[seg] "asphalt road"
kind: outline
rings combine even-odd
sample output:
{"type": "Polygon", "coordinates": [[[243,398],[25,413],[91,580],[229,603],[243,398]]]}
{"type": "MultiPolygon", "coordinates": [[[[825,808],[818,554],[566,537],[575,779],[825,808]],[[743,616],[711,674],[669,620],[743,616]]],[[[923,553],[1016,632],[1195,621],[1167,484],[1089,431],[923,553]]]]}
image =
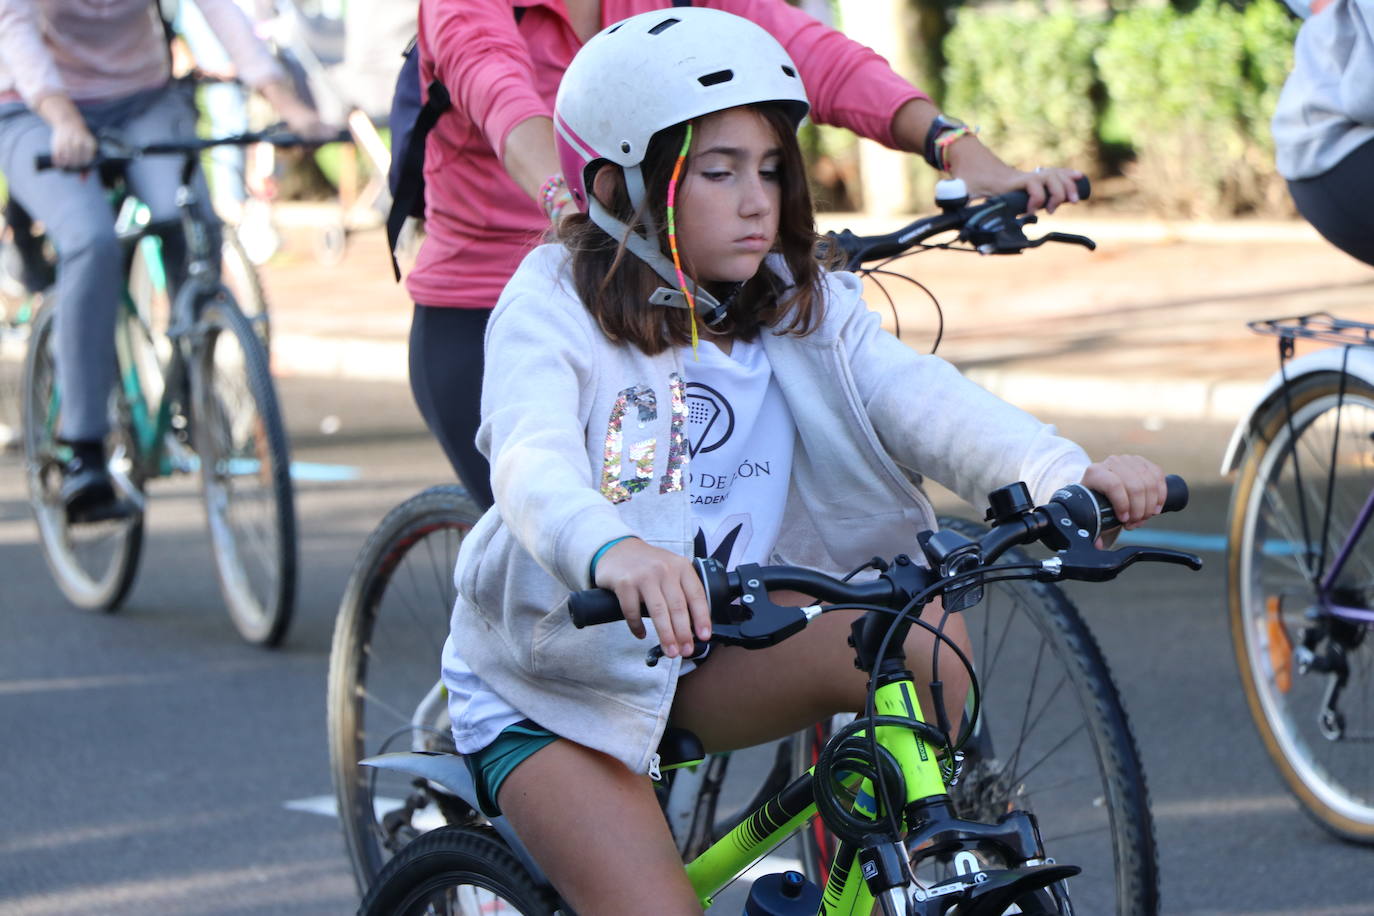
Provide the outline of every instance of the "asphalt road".
{"type": "MultiPolygon", "coordinates": [[[[0,913],[332,914],[351,911],[357,903],[335,820],[306,810],[330,792],[325,743],[324,684],[333,617],[352,561],[367,533],[391,505],[448,474],[437,448],[424,437],[402,385],[288,382],[281,384],[299,461],[336,471],[300,481],[301,575],[296,623],[282,649],[267,652],[241,643],[220,604],[194,482],[170,481],[154,490],[142,569],[124,610],[108,616],[68,608],[48,577],[25,506],[20,464],[13,455],[0,456],[0,877],[0,913]]],[[[1301,814],[1275,778],[1251,727],[1238,686],[1225,621],[1221,543],[1227,493],[1215,467],[1229,430],[1217,425],[1079,419],[1063,425],[1095,454],[1125,450],[1149,453],[1191,480],[1194,496],[1191,510],[1157,525],[1163,542],[1180,533],[1199,536],[1209,566],[1199,574],[1159,566],[1101,586],[1072,588],[1114,669],[1145,758],[1162,857],[1164,912],[1181,916],[1374,915],[1374,851],[1333,841],[1301,814]]]]}

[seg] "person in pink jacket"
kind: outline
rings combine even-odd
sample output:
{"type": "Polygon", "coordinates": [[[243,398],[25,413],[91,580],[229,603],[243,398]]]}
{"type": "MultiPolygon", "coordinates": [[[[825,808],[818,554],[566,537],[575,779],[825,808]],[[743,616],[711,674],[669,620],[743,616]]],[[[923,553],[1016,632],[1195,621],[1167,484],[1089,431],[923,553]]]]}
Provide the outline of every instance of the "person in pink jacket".
{"type": "MultiPolygon", "coordinates": [[[[428,135],[425,156],[427,235],[406,284],[415,307],[410,339],[410,382],[418,407],[464,484],[484,508],[492,503],[488,464],[476,449],[485,324],[499,295],[523,257],[565,212],[572,212],[572,199],[559,167],[551,115],[560,77],[580,47],[604,27],[635,14],[673,6],[668,0],[421,0],[419,11],[420,80],[423,88],[436,79],[446,87],[454,103],[428,135]]],[[[817,122],[845,127],[892,148],[917,153],[965,182],[975,197],[1027,188],[1032,209],[1078,199],[1072,182],[1082,174],[1066,167],[1023,172],[1003,162],[960,122],[940,114],[927,95],[896,74],[882,57],[782,0],[696,0],[692,5],[723,10],[752,20],[773,35],[797,63],[817,122]]]]}

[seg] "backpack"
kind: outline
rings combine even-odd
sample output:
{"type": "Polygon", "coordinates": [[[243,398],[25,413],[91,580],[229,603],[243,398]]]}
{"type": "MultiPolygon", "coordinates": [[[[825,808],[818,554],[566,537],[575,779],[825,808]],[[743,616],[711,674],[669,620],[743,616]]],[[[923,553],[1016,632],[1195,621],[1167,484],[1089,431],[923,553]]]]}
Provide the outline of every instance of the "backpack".
{"type": "MultiPolygon", "coordinates": [[[[444,111],[451,107],[451,98],[445,86],[437,79],[431,81],[427,89],[427,99],[421,104],[418,36],[410,41],[403,53],[403,62],[396,83],[389,115],[392,156],[388,176],[392,202],[386,223],[388,241],[395,278],[399,282],[401,274],[394,252],[407,217],[423,219],[425,210],[425,184],[423,173],[426,137],[444,111]]],[[[526,11],[526,7],[516,6],[513,11],[517,26],[526,11]]],[[[691,6],[692,0],[672,0],[672,7],[691,6]]]]}

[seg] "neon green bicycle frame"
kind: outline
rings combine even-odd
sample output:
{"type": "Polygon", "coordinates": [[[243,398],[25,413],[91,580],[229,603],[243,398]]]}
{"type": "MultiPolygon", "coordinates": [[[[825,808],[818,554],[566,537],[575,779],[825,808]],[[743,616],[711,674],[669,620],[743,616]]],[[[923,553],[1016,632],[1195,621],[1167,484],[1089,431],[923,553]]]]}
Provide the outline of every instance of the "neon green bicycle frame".
{"type": "MultiPolygon", "coordinates": [[[[762,805],[685,867],[702,907],[710,907],[713,896],[818,814],[813,791],[814,770],[807,771],[762,805]]],[[[905,806],[947,793],[944,778],[933,747],[913,731],[893,726],[880,726],[875,730],[878,743],[893,755],[901,768],[906,788],[905,806]]],[[[841,842],[823,894],[820,913],[829,916],[870,916],[875,900],[857,866],[858,849],[841,842]]],[[[924,721],[912,679],[906,678],[883,684],[876,690],[875,709],[877,715],[924,721]]],[[[877,805],[872,784],[865,778],[858,787],[856,810],[873,818],[877,826],[877,805]]]]}

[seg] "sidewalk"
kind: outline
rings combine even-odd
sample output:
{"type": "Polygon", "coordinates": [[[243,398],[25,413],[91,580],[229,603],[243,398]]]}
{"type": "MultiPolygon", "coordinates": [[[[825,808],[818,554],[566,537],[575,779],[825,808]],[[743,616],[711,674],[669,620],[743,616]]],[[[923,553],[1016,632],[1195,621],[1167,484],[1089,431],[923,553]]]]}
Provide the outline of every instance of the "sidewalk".
{"type": "MultiPolygon", "coordinates": [[[[1047,216],[1027,233],[1033,237],[1050,229],[1088,235],[1100,243],[1096,251],[1054,244],[1011,257],[981,257],[962,252],[928,251],[895,265],[927,286],[940,300],[946,329],[938,352],[993,392],[1042,416],[1097,416],[1234,421],[1248,409],[1261,385],[1277,367],[1275,342],[1247,331],[1246,320],[1322,310],[1374,321],[1374,271],[1332,248],[1301,223],[1166,224],[1047,216]]],[[[315,261],[309,247],[311,210],[301,207],[282,219],[292,245],[262,270],[273,310],[273,368],[284,376],[404,382],[411,305],[402,287],[393,282],[382,232],[373,230],[352,235],[343,263],[328,267],[315,261]]],[[[928,351],[937,327],[935,311],[921,289],[892,278],[884,281],[894,305],[874,286],[867,299],[893,329],[895,312],[904,342],[928,351]]],[[[851,218],[823,220],[821,230],[848,226],[859,232],[891,231],[894,226],[851,218]]]]}

